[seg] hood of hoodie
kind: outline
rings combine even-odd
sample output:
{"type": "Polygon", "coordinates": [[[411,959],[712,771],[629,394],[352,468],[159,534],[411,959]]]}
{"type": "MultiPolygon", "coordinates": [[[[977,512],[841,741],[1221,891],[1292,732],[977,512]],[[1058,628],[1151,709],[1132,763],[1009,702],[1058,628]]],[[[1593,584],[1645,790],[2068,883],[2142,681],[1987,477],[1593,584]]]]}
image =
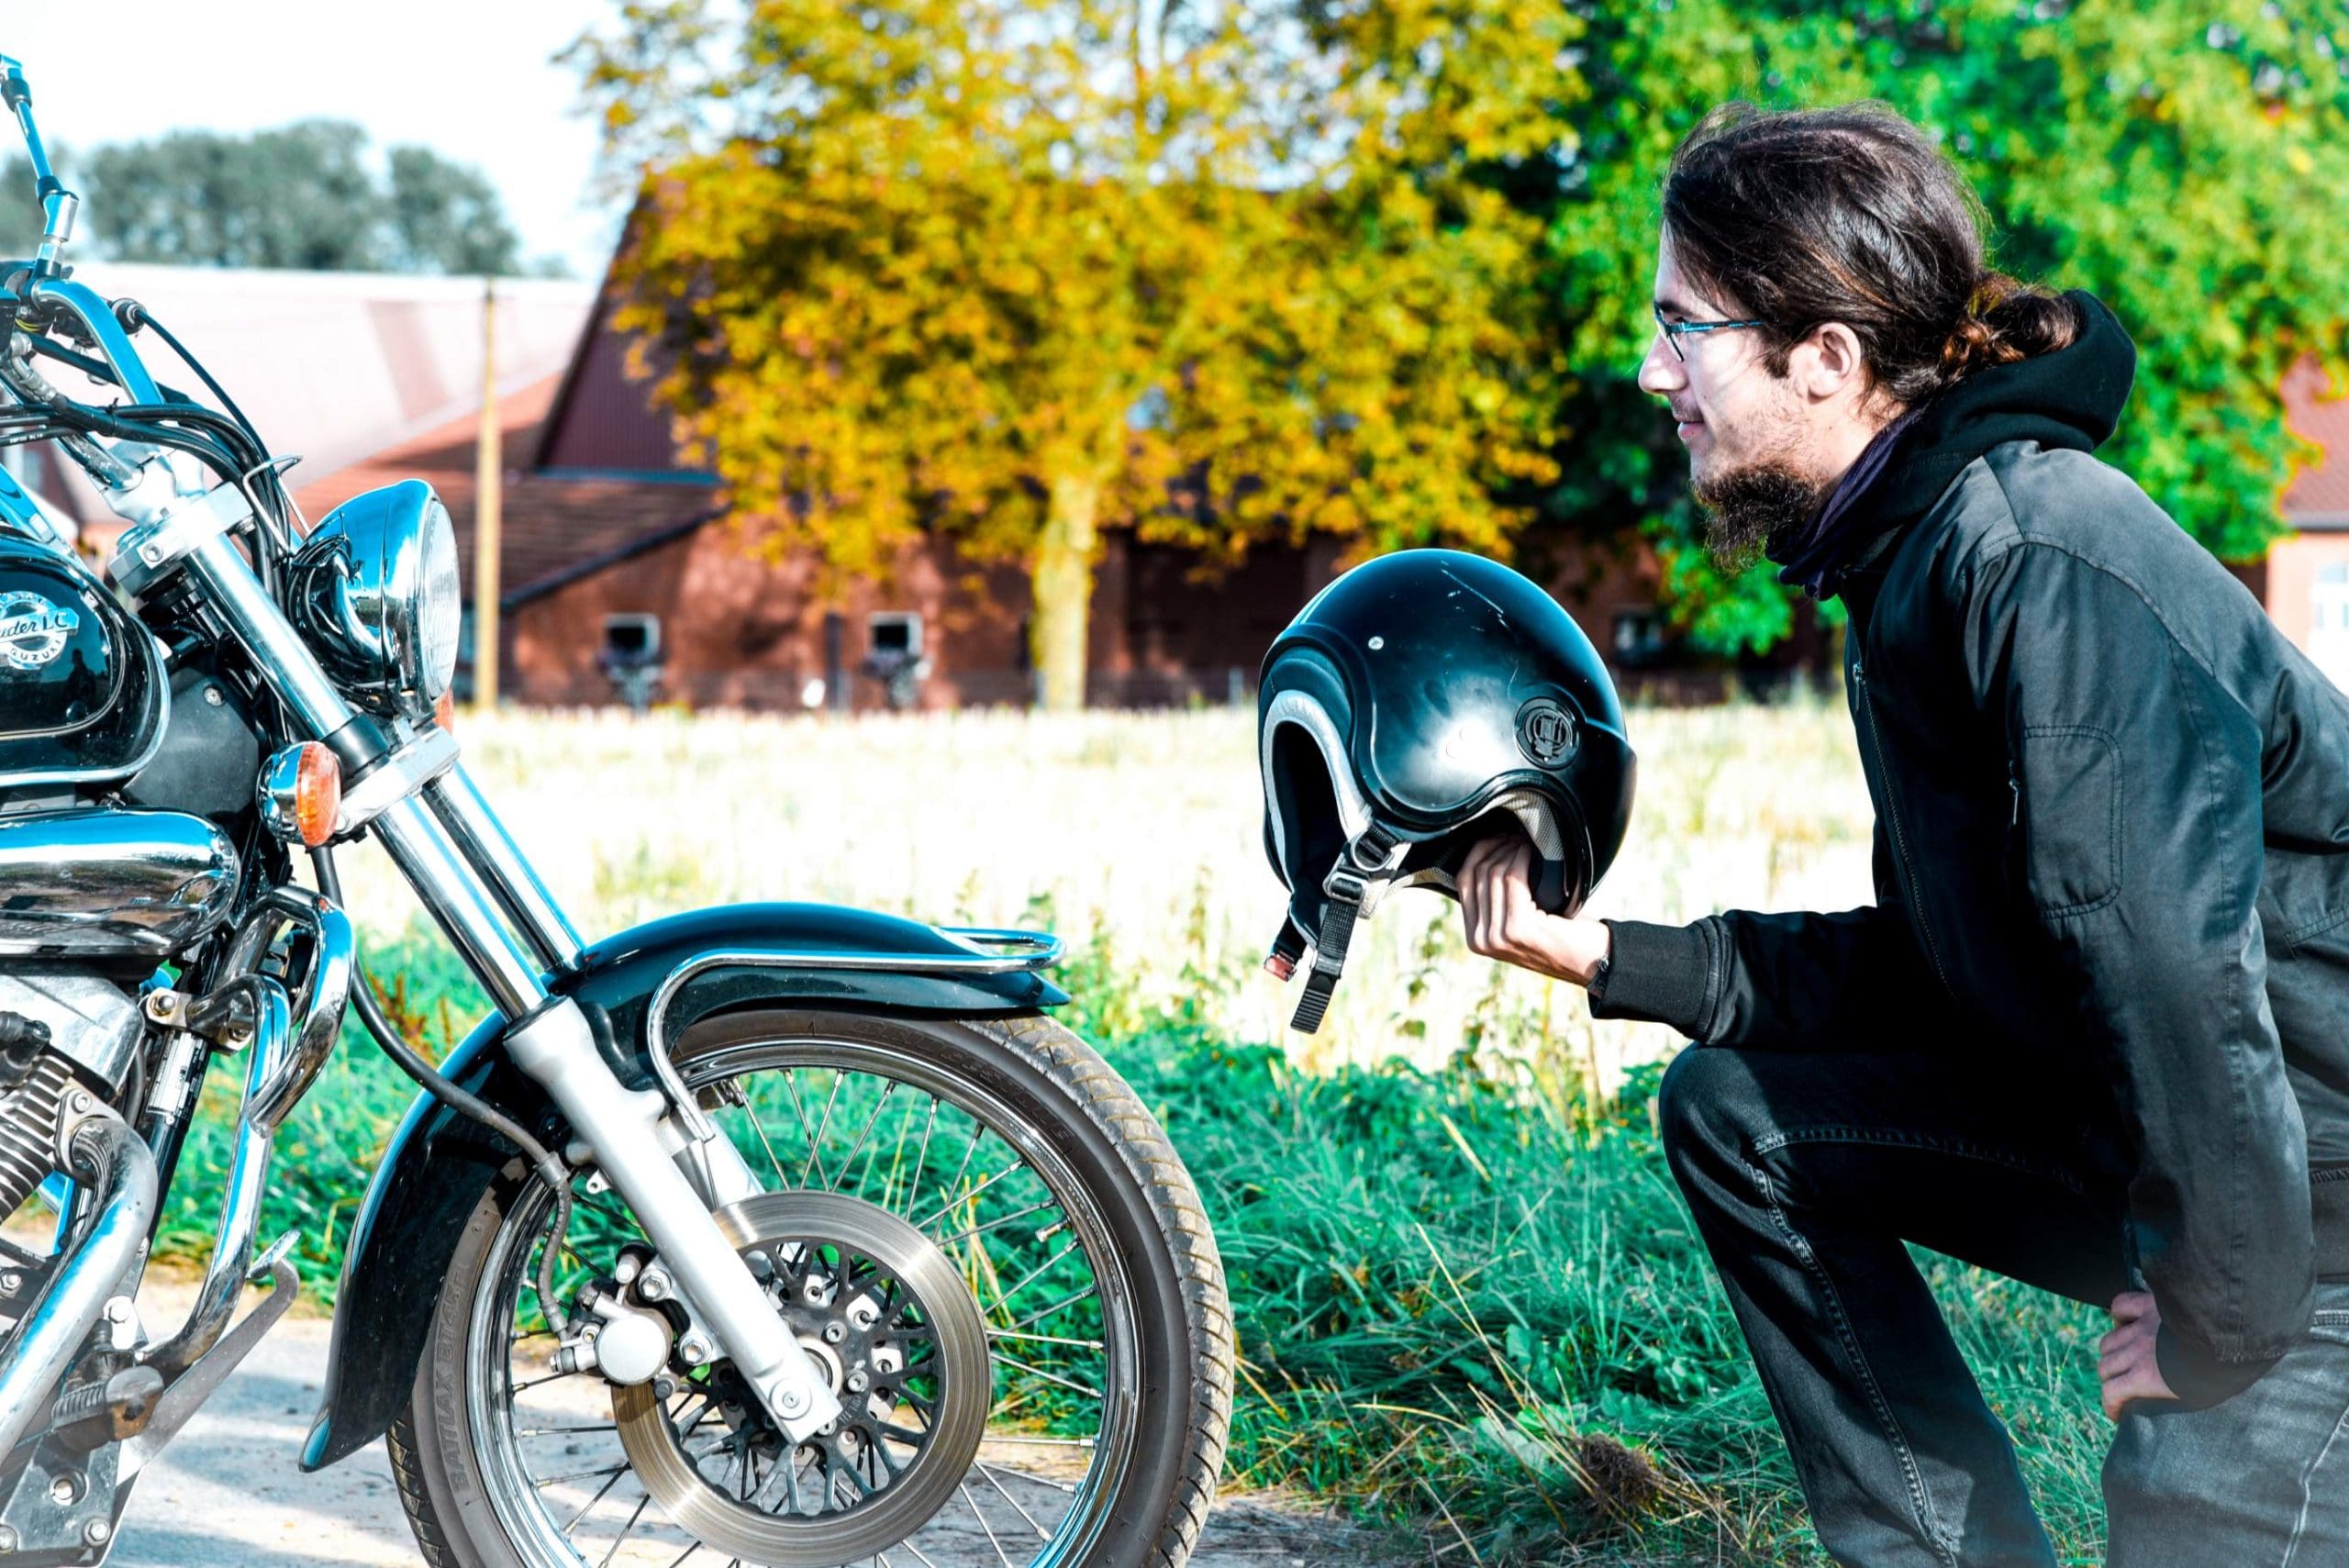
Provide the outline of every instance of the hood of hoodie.
{"type": "Polygon", "coordinates": [[[1976,372],[1918,407],[1901,431],[1888,458],[1867,477],[1865,494],[1844,498],[1840,559],[1827,568],[1819,597],[1839,594],[1842,579],[1878,559],[1902,530],[1930,511],[1960,472],[1991,449],[2012,440],[2033,439],[2043,448],[2092,451],[2112,435],[2132,384],[2136,355],[2132,340],[2110,309],[2087,291],[2070,290],[2064,295],[2077,306],[2084,323],[2081,334],[2064,349],[1976,372]]]}

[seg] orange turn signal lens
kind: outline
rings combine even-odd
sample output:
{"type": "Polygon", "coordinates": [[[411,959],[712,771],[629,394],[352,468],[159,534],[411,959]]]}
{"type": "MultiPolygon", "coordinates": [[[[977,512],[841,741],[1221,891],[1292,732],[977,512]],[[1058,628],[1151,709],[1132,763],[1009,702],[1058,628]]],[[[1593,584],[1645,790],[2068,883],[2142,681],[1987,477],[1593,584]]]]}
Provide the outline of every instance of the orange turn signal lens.
{"type": "Polygon", "coordinates": [[[340,816],[341,784],[339,761],[328,748],[318,742],[304,742],[279,751],[265,764],[258,793],[264,819],[273,833],[313,848],[326,844],[333,836],[340,816]]]}
{"type": "Polygon", "coordinates": [[[433,706],[436,725],[444,731],[453,734],[454,704],[452,692],[444,692],[433,706]]]}
{"type": "Polygon", "coordinates": [[[298,837],[306,846],[315,848],[325,844],[332,838],[340,816],[340,762],[331,751],[320,742],[306,742],[300,747],[301,757],[298,764],[294,817],[298,837]]]}

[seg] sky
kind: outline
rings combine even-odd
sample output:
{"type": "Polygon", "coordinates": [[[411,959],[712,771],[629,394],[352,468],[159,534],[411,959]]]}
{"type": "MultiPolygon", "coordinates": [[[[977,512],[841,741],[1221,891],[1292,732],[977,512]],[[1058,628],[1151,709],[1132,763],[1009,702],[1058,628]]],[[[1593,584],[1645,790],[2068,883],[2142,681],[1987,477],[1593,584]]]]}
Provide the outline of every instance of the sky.
{"type": "MultiPolygon", "coordinates": [[[[73,188],[72,149],[192,128],[242,133],[320,116],[361,123],[376,147],[415,142],[483,170],[499,190],[529,258],[555,251],[584,279],[599,276],[617,234],[619,208],[592,192],[596,138],[592,123],[576,114],[576,76],[549,58],[581,32],[613,14],[609,0],[406,0],[395,6],[352,5],[347,0],[0,0],[0,50],[23,63],[43,140],[66,151],[59,173],[73,188]]],[[[0,150],[16,148],[14,122],[0,120],[0,150]]]]}

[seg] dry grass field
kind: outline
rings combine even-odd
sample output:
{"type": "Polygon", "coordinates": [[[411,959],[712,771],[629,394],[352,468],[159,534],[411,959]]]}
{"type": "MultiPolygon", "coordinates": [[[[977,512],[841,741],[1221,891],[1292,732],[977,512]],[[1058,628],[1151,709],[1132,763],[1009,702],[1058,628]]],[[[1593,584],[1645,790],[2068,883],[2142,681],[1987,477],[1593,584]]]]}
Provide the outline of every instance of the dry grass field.
{"type": "MultiPolygon", "coordinates": [[[[738,900],[803,899],[874,907],[941,923],[1049,924],[1075,944],[1102,943],[1139,996],[1162,1000],[1188,986],[1202,1017],[1239,1039],[1279,1039],[1288,1000],[1253,964],[1277,925],[1285,895],[1263,856],[1252,708],[1046,716],[1006,710],[856,718],[626,712],[508,713],[459,721],[469,766],[575,922],[590,939],[679,908],[738,900]]],[[[1868,806],[1842,705],[1812,697],[1786,705],[1634,709],[1630,721],[1641,772],[1631,838],[1591,906],[1595,914],[1679,921],[1722,906],[1841,908],[1868,899],[1868,806]]],[[[1590,1022],[1575,992],[1469,956],[1452,900],[1418,889],[1397,895],[1376,913],[1320,1036],[1289,1042],[1304,1065],[1325,1067],[1399,1053],[1433,1066],[1478,1022],[1503,1034],[1546,1030],[1611,1084],[1622,1066],[1670,1046],[1653,1028],[1590,1022]]],[[[377,851],[362,852],[352,895],[362,928],[388,937],[417,918],[413,903],[377,851]]]]}

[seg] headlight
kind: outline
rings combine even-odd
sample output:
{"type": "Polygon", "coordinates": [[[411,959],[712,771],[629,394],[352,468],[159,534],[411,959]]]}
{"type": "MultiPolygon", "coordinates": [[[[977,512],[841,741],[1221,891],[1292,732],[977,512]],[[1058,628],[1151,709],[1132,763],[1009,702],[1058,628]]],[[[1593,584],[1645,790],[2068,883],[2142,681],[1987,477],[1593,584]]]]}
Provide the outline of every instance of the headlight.
{"type": "Polygon", "coordinates": [[[379,711],[425,717],[453,680],[462,619],[458,554],[449,514],[429,484],[411,479],[362,494],[331,511],[306,539],[290,567],[289,613],[329,674],[357,701],[379,711]]]}

